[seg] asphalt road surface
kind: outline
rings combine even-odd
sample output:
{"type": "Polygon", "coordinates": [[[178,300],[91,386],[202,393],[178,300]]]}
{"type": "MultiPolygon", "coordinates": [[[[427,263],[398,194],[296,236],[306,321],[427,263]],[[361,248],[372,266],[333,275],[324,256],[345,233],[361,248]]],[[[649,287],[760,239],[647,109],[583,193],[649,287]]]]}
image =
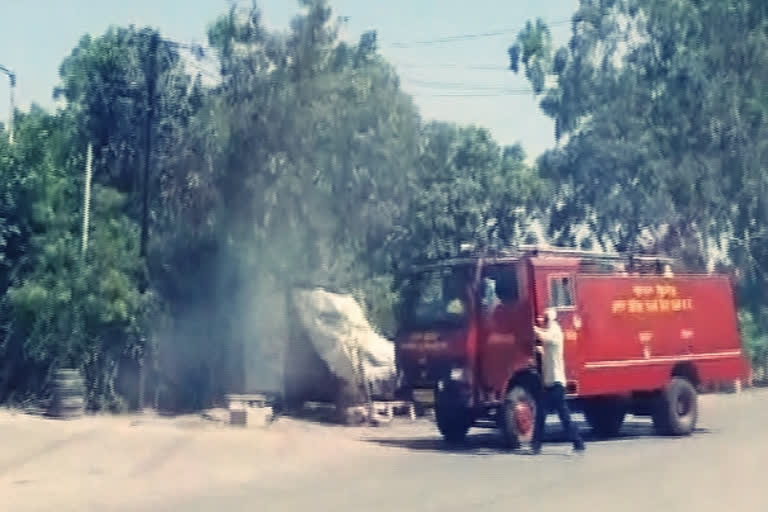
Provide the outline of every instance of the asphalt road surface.
{"type": "Polygon", "coordinates": [[[699,430],[687,439],[654,437],[649,420],[630,417],[619,439],[589,442],[586,454],[575,454],[562,439],[556,421],[548,425],[550,441],[539,456],[504,451],[494,431],[473,431],[465,448],[445,448],[430,421],[402,421],[380,428],[343,428],[282,419],[271,425],[238,429],[196,417],[168,419],[125,417],[92,417],[69,421],[57,421],[0,411],[0,511],[84,511],[95,510],[188,511],[462,511],[627,511],[682,511],[765,510],[768,505],[768,390],[750,390],[737,395],[709,395],[701,397],[699,430]]]}

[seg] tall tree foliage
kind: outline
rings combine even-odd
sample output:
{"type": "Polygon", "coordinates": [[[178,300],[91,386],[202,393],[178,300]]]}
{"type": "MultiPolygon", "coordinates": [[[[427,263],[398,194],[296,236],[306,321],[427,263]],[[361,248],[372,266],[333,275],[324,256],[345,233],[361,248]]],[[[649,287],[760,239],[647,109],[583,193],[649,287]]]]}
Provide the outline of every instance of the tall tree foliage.
{"type": "Polygon", "coordinates": [[[417,162],[409,176],[408,211],[395,236],[397,243],[392,249],[392,255],[397,257],[400,263],[408,264],[430,259],[456,256],[465,242],[481,248],[505,246],[521,242],[529,233],[536,210],[545,189],[544,184],[524,162],[524,153],[518,145],[501,149],[487,130],[473,126],[464,128],[445,123],[434,122],[424,126],[420,135],[422,147],[417,162]]]}
{"type": "MultiPolygon", "coordinates": [[[[169,174],[176,159],[176,153],[187,132],[189,120],[201,105],[203,93],[199,80],[193,80],[187,72],[180,56],[178,44],[165,38],[152,28],[111,27],[100,37],[85,36],[60,67],[61,84],[54,93],[67,101],[66,113],[74,123],[81,127],[84,145],[91,142],[94,148],[93,182],[104,186],[94,190],[94,203],[111,194],[106,211],[93,210],[93,215],[107,215],[111,222],[123,223],[122,234],[115,230],[115,248],[122,248],[118,260],[107,258],[103,270],[114,268],[131,276],[121,285],[147,289],[147,273],[133,239],[135,223],[152,224],[163,215],[160,200],[168,191],[165,185],[172,179],[169,174]],[[149,215],[144,218],[142,210],[144,194],[148,197],[149,215]],[[150,166],[145,179],[147,161],[150,166]]],[[[143,352],[151,346],[147,305],[154,302],[156,284],[145,294],[123,298],[129,312],[121,329],[114,330],[112,336],[125,353],[111,354],[105,349],[99,353],[117,360],[121,358],[134,365],[141,361],[143,352]]],[[[117,370],[117,362],[109,362],[111,374],[107,387],[112,386],[117,370]]],[[[99,372],[89,376],[89,383],[105,379],[99,372]]],[[[98,325],[90,324],[89,336],[100,329],[98,325]]],[[[98,252],[94,247],[89,254],[98,252]]]]}
{"type": "Polygon", "coordinates": [[[13,246],[6,246],[6,269],[0,318],[3,322],[3,367],[0,396],[7,398],[28,392],[45,393],[51,370],[63,366],[82,367],[88,375],[88,403],[90,407],[120,406],[115,384],[117,365],[122,357],[129,355],[141,345],[141,319],[146,304],[137,287],[139,271],[135,253],[136,226],[120,212],[124,201],[116,190],[97,186],[94,190],[89,251],[83,255],[81,241],[81,176],[84,163],[84,138],[73,128],[72,117],[65,112],[53,117],[36,108],[29,114],[19,116],[17,141],[1,171],[19,177],[13,246]]]}
{"type": "Polygon", "coordinates": [[[242,344],[267,336],[243,319],[255,315],[269,323],[264,307],[283,300],[286,289],[299,284],[326,285],[349,291],[360,290],[376,270],[373,257],[384,248],[389,232],[400,211],[406,176],[418,150],[418,117],[409,97],[400,91],[396,74],[376,52],[375,33],[365,34],[356,46],[340,41],[329,7],[321,1],[302,3],[305,11],[293,21],[289,33],[273,33],[262,27],[259,11],[234,9],[211,25],[209,38],[219,57],[223,82],[208,95],[203,110],[197,115],[164,192],[163,240],[173,242],[155,246],[152,271],[163,295],[170,299],[177,332],[194,347],[189,351],[208,350],[218,366],[230,364],[242,344]],[[224,341],[219,346],[206,348],[207,336],[188,332],[190,311],[201,311],[196,320],[207,324],[196,333],[211,332],[224,341]],[[190,269],[196,268],[198,279],[189,280],[190,269]]]}
{"type": "Polygon", "coordinates": [[[132,200],[126,205],[134,218],[138,219],[146,148],[145,124],[151,108],[152,122],[150,133],[152,149],[151,187],[154,191],[164,175],[189,119],[198,107],[202,93],[200,84],[192,79],[184,68],[177,43],[166,39],[154,29],[129,27],[112,27],[99,37],[84,36],[60,66],[61,83],[54,91],[55,96],[66,99],[68,110],[82,127],[87,138],[94,146],[95,168],[94,178],[96,182],[115,187],[122,192],[130,195],[132,200]]]}
{"type": "Polygon", "coordinates": [[[80,366],[87,374],[89,407],[121,406],[117,385],[120,363],[136,361],[146,345],[152,293],[138,292],[145,275],[136,244],[136,223],[140,215],[143,161],[146,139],[143,127],[151,103],[155,116],[152,128],[154,167],[151,189],[157,189],[184,128],[202,91],[183,70],[176,47],[151,29],[112,28],[100,37],[85,36],[60,68],[61,84],[54,93],[66,100],[66,107],[54,116],[37,110],[20,119],[16,146],[3,150],[3,186],[8,189],[0,226],[3,234],[2,315],[4,362],[1,396],[26,391],[44,393],[51,370],[63,365],[80,366]],[[94,144],[93,188],[88,252],[81,254],[82,198],[84,159],[88,143],[94,144]],[[151,97],[147,86],[150,58],[155,57],[156,86],[151,97]],[[153,56],[148,46],[154,36],[160,42],[153,56]]]}

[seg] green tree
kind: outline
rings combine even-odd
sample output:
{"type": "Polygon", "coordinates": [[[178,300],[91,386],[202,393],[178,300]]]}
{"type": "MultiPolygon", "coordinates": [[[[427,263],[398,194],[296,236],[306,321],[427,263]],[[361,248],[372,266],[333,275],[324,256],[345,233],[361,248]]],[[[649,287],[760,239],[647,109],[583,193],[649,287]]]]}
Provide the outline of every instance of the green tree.
{"type": "Polygon", "coordinates": [[[400,227],[398,244],[392,253],[397,260],[407,264],[422,260],[454,256],[458,254],[463,243],[472,243],[480,248],[506,246],[523,241],[535,217],[537,207],[546,186],[532,170],[524,164],[524,154],[518,145],[501,149],[487,130],[475,127],[462,128],[446,123],[430,123],[424,127],[421,134],[422,144],[418,164],[410,176],[408,209],[400,227]]]}
{"type": "Polygon", "coordinates": [[[762,94],[759,87],[767,70],[764,22],[755,3],[744,0],[720,2],[656,2],[584,0],[574,15],[574,32],[568,47],[554,51],[546,44],[535,44],[548,38],[545,24],[528,25],[510,50],[512,70],[524,65],[529,74],[541,68],[552,86],[542,90],[541,109],[555,120],[557,138],[566,138],[565,145],[542,158],[541,169],[561,185],[561,206],[553,209],[553,233],[567,235],[568,227],[585,221],[602,243],[636,248],[643,236],[651,235],[656,245],[680,253],[691,261],[706,259],[707,250],[726,234],[744,242],[741,228],[748,225],[760,209],[757,190],[765,185],[760,169],[764,158],[762,94]],[[738,214],[730,205],[746,202],[738,214]]]}
{"type": "MultiPolygon", "coordinates": [[[[375,33],[365,34],[356,46],[338,41],[336,26],[326,3],[302,2],[303,13],[296,17],[288,34],[268,32],[261,24],[259,11],[234,9],[211,25],[209,38],[221,62],[222,83],[206,96],[203,108],[195,115],[165,185],[159,227],[161,233],[152,249],[152,278],[163,296],[168,298],[173,324],[170,346],[184,342],[190,368],[202,359],[217,367],[216,376],[237,357],[239,347],[255,338],[266,338],[259,325],[249,327],[252,316],[268,322],[266,309],[283,299],[287,289],[298,284],[324,285],[351,292],[369,288],[374,276],[383,271],[388,237],[400,214],[407,174],[418,154],[418,116],[409,97],[400,90],[396,73],[376,52],[375,33]],[[212,347],[208,341],[212,336],[223,341],[212,347]],[[188,279],[193,268],[197,278],[188,279]]],[[[214,395],[231,384],[209,381],[214,395]]],[[[184,377],[179,375],[171,385],[179,388],[184,377]]],[[[379,285],[379,297],[388,296],[379,285]]]]}
{"type": "MultiPolygon", "coordinates": [[[[107,260],[115,270],[124,274],[127,296],[120,300],[127,303],[128,316],[112,335],[118,345],[133,347],[121,356],[132,365],[143,358],[143,352],[155,345],[145,327],[150,320],[147,309],[149,303],[161,311],[169,309],[155,300],[160,284],[144,268],[132,238],[135,222],[153,224],[156,220],[168,217],[165,198],[174,193],[171,171],[178,160],[177,154],[184,137],[188,136],[189,122],[200,107],[204,94],[199,78],[195,80],[188,74],[180,54],[181,45],[165,38],[152,28],[111,27],[100,37],[85,36],[62,64],[60,70],[61,85],[54,92],[68,101],[64,112],[81,130],[85,140],[94,146],[94,182],[105,187],[94,191],[94,201],[98,200],[97,190],[108,194],[119,193],[108,203],[112,206],[99,213],[109,222],[127,223],[122,234],[114,232],[114,245],[123,248],[117,259],[107,260]],[[146,191],[149,203],[149,216],[145,220],[142,214],[143,196],[146,191]],[[150,290],[138,299],[132,295],[137,282],[141,288],[150,290]],[[144,178],[145,162],[150,158],[148,181],[144,178]]],[[[90,376],[103,395],[111,384],[98,384],[104,373],[100,369],[90,376]]],[[[85,335],[95,340],[102,336],[97,332],[104,327],[91,322],[85,335]]],[[[106,350],[97,354],[112,357],[106,350]]],[[[99,254],[96,246],[89,253],[99,254]]],[[[181,228],[186,222],[177,220],[181,228]]],[[[155,316],[153,322],[161,321],[155,316]]]]}
{"type": "Polygon", "coordinates": [[[12,244],[6,244],[3,298],[0,308],[2,331],[3,375],[0,398],[23,398],[26,393],[45,394],[51,370],[64,366],[82,367],[88,375],[88,405],[95,408],[117,405],[118,399],[114,387],[117,367],[121,357],[130,355],[141,346],[142,316],[147,304],[136,288],[139,270],[135,256],[135,226],[122,212],[124,200],[114,189],[97,186],[93,193],[91,241],[87,254],[81,254],[81,222],[82,172],[85,148],[84,139],[67,111],[53,117],[36,107],[28,114],[18,116],[17,142],[0,169],[11,176],[17,184],[14,201],[7,204],[15,205],[12,244]]]}
{"type": "Polygon", "coordinates": [[[154,198],[165,178],[168,165],[190,118],[201,103],[202,86],[188,74],[180,57],[178,44],[165,38],[152,28],[112,27],[99,37],[84,36],[61,65],[59,71],[61,82],[53,94],[66,100],[68,110],[94,146],[94,180],[129,195],[129,200],[125,205],[132,217],[139,219],[146,143],[145,124],[151,108],[152,120],[150,133],[153,159],[150,185],[154,198]]]}

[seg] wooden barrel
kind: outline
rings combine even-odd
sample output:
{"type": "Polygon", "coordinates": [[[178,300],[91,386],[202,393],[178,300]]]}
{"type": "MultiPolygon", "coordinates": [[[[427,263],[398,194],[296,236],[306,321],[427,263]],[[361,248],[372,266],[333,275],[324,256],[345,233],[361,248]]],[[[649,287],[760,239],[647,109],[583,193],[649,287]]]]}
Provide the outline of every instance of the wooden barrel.
{"type": "Polygon", "coordinates": [[[85,382],[80,372],[75,369],[60,369],[55,372],[53,383],[52,397],[48,412],[48,416],[60,418],[72,418],[82,416],[85,408],[85,382]]]}

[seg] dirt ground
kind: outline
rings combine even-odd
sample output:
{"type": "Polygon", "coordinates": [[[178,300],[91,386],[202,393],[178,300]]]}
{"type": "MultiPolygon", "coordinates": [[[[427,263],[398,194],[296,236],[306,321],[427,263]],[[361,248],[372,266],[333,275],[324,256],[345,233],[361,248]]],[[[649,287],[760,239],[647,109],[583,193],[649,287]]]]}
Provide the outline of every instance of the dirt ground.
{"type": "MultiPolygon", "coordinates": [[[[283,418],[268,427],[250,417],[252,425],[244,428],[197,416],[183,416],[170,419],[153,416],[88,416],[71,420],[55,420],[4,410],[0,414],[0,497],[0,509],[9,511],[38,510],[111,510],[126,504],[140,508],[200,493],[213,492],[218,488],[258,481],[267,485],[271,479],[284,479],[317,466],[330,467],[351,451],[358,453],[366,447],[354,442],[359,429],[330,426],[283,418]]],[[[227,417],[219,411],[213,411],[213,418],[227,417]]]]}

